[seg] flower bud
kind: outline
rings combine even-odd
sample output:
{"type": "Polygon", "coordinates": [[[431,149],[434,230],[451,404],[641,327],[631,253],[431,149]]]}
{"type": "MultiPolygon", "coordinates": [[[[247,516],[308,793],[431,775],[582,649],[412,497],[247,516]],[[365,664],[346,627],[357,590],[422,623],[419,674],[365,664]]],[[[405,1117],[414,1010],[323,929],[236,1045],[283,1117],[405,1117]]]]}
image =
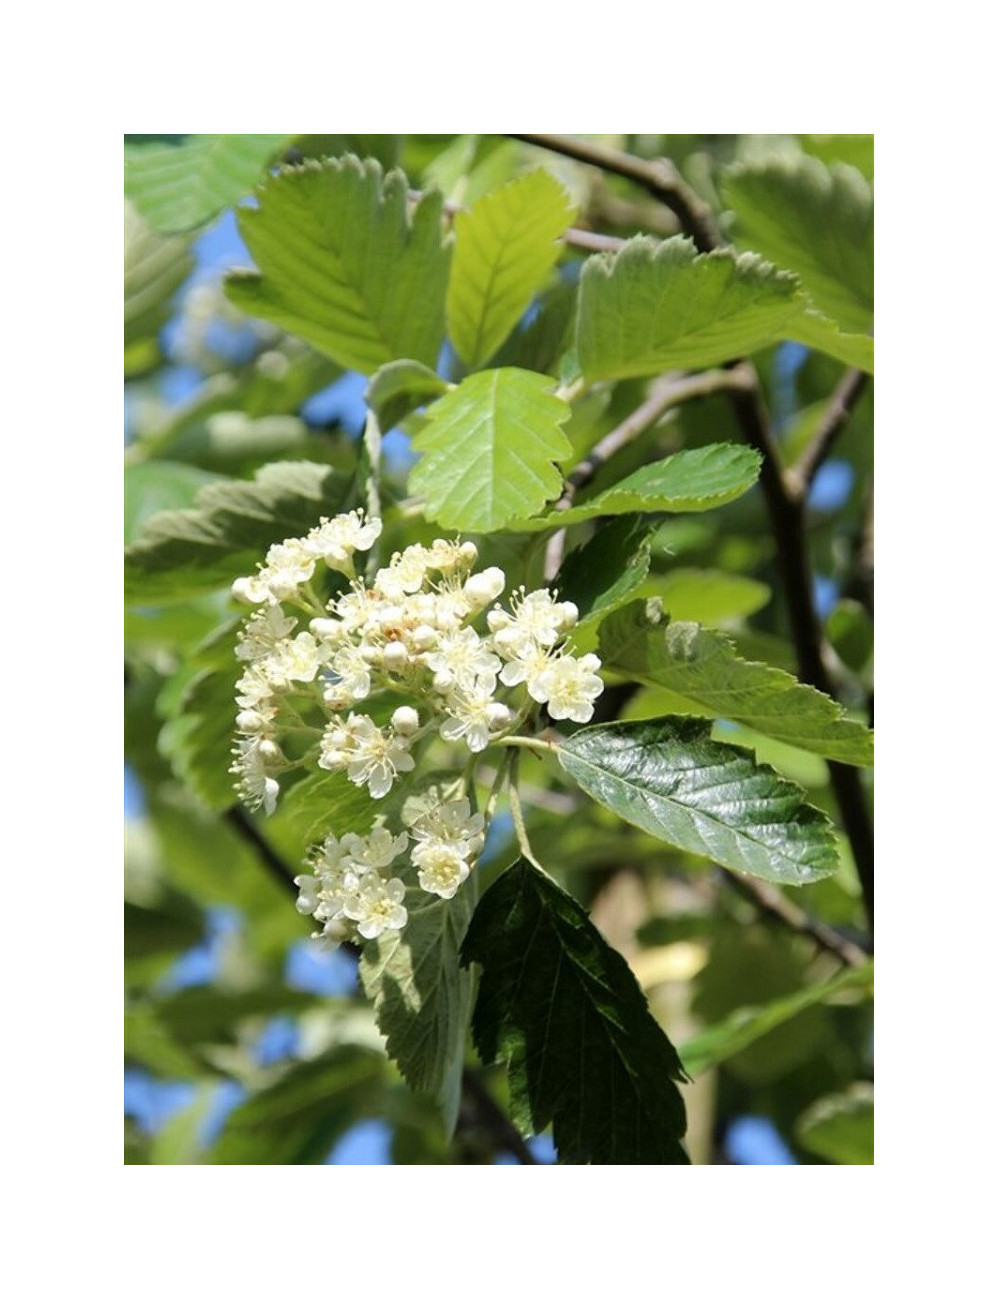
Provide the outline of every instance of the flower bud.
{"type": "Polygon", "coordinates": [[[263,730],[266,724],[263,716],[258,712],[251,710],[244,710],[239,713],[236,720],[238,730],[245,733],[251,733],[263,730]]]}
{"type": "Polygon", "coordinates": [[[461,544],[459,548],[459,556],[468,564],[474,564],[478,557],[478,550],[475,544],[469,540],[461,544]]]}
{"type": "Polygon", "coordinates": [[[479,573],[471,575],[464,584],[463,592],[474,608],[481,609],[494,600],[503,591],[506,584],[506,576],[499,567],[491,567],[479,573]]]}
{"type": "Polygon", "coordinates": [[[410,661],[409,653],[405,645],[400,642],[394,641],[387,644],[384,648],[382,658],[385,669],[391,672],[397,672],[406,668],[410,661]]]}
{"type": "Polygon", "coordinates": [[[400,706],[393,712],[390,723],[397,734],[404,737],[413,735],[418,729],[420,724],[419,714],[415,709],[409,706],[400,706]]]}
{"type": "Polygon", "coordinates": [[[491,731],[496,731],[508,726],[512,719],[511,710],[505,705],[499,702],[494,702],[486,708],[486,720],[491,731]]]}
{"type": "Polygon", "coordinates": [[[342,625],[340,620],[327,618],[315,618],[310,621],[309,628],[313,635],[321,639],[337,637],[342,632],[342,625]]]}

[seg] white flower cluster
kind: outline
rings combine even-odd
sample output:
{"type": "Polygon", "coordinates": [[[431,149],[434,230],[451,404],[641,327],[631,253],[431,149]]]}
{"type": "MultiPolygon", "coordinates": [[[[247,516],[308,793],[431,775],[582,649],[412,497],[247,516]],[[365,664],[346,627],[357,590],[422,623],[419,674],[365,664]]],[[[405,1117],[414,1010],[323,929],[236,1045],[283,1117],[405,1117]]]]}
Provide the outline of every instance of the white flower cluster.
{"type": "MultiPolygon", "coordinates": [[[[596,655],[573,656],[565,641],[578,617],[576,606],[546,590],[515,592],[507,609],[495,603],[507,584],[501,568],[472,572],[478,553],[474,543],[441,540],[405,548],[367,582],[355,576],[353,556],[374,546],[382,525],[357,511],[323,521],[306,535],[272,546],[257,574],[235,581],[232,594],[255,608],[241,634],[236,654],[247,666],[237,685],[237,738],[233,768],[241,796],[250,807],[273,811],[279,794],[278,775],[292,764],[278,743],[284,729],[306,730],[319,713],[317,766],[346,776],[377,800],[385,799],[401,775],[415,770],[415,747],[435,737],[477,754],[521,725],[536,704],[544,704],[552,718],[588,722],[603,686],[596,655]],[[320,563],[349,579],[348,588],[322,605],[311,584],[320,563]],[[406,699],[390,713],[380,695],[406,699]]],[[[349,932],[349,921],[365,939],[406,923],[402,880],[382,874],[410,841],[381,827],[367,836],[329,837],[313,864],[314,877],[300,877],[300,909],[315,915],[329,938],[349,932]]],[[[461,799],[444,803],[408,828],[415,845],[410,856],[421,889],[449,899],[466,878],[482,845],[482,819],[461,799]]]]}

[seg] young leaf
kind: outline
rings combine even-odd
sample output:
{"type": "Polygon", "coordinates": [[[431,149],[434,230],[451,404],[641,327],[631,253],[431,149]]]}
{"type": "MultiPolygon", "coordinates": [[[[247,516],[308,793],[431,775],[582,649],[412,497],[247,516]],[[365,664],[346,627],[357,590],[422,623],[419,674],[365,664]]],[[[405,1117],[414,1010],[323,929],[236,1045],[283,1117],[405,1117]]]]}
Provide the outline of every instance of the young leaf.
{"type": "Polygon", "coordinates": [[[152,604],[183,599],[225,586],[241,575],[252,573],[270,545],[304,533],[322,518],[342,511],[351,483],[327,465],[309,462],[278,462],[263,467],[252,482],[232,480],[210,484],[199,493],[195,509],[162,512],[148,519],[137,540],[126,551],[126,600],[131,603],[152,604]]]}
{"type": "Polygon", "coordinates": [[[723,505],[744,494],[758,480],[760,456],[749,448],[730,444],[713,444],[696,449],[684,450],[662,460],[641,467],[614,485],[579,505],[518,524],[520,532],[567,526],[604,515],[651,512],[700,512],[723,505]]]}
{"type": "Polygon", "coordinates": [[[428,424],[413,439],[414,450],[424,453],[410,475],[409,489],[426,497],[426,516],[448,528],[477,532],[494,532],[532,515],[560,491],[562,478],[554,463],[571,451],[570,445],[560,426],[570,417],[569,405],[552,394],[553,380],[537,373],[508,368],[475,373],[427,409],[428,424]]]}
{"type": "Polygon", "coordinates": [[[169,233],[195,230],[248,193],[267,163],[276,156],[291,138],[287,135],[193,135],[180,145],[143,144],[128,146],[125,157],[125,192],[154,230],[169,233]]]}
{"type": "Polygon", "coordinates": [[[426,195],[407,217],[407,184],[402,172],[392,171],[384,178],[379,163],[348,156],[336,160],[310,161],[267,177],[259,189],[259,208],[239,211],[239,227],[261,273],[236,273],[227,280],[228,297],[247,314],[265,318],[306,340],[344,366],[368,374],[402,356],[434,367],[443,337],[445,292],[450,251],[442,244],[440,195],[426,195]]]}
{"type": "Polygon", "coordinates": [[[751,752],[711,740],[710,725],[698,719],[664,718],[649,722],[615,723],[585,727],[564,740],[557,749],[560,764],[588,794],[627,821],[681,849],[704,856],[728,868],[780,883],[802,885],[833,873],[839,862],[832,826],[826,816],[803,801],[803,792],[765,765],[757,765],[751,752]]]}
{"type": "Polygon", "coordinates": [[[381,430],[388,431],[419,407],[438,398],[448,392],[450,386],[432,370],[418,362],[403,359],[392,362],[380,368],[372,377],[365,390],[365,402],[376,415],[381,430]]]}
{"type": "Polygon", "coordinates": [[[805,155],[737,166],[722,177],[723,200],[737,213],[736,241],[798,275],[816,307],[845,333],[866,334],[872,326],[874,304],[874,233],[872,188],[858,170],[841,164],[825,167],[819,160],[805,155]]]}
{"type": "Polygon", "coordinates": [[[857,1165],[874,1163],[874,1099],[872,1086],[867,1083],[858,1083],[845,1093],[822,1098],[809,1107],[796,1123],[796,1138],[806,1149],[832,1163],[857,1165]]]}
{"type": "Polygon", "coordinates": [[[673,1081],[685,1078],[677,1054],[653,1018],[632,973],[621,956],[607,945],[580,905],[547,876],[521,858],[490,887],[477,907],[462,948],[462,960],[483,966],[473,1023],[474,1041],[483,1063],[508,1062],[513,1118],[525,1134],[540,1132],[550,1121],[560,1160],[566,1163],[623,1164],[685,1164],[689,1161],[680,1141],[686,1128],[683,1102],[673,1081]]]}
{"type": "Polygon", "coordinates": [[[784,324],[796,313],[797,280],[753,254],[722,251],[698,255],[692,242],[679,236],[660,243],[644,235],[631,239],[618,253],[591,256],[581,275],[577,336],[579,362],[583,375],[591,381],[653,375],[672,368],[696,369],[715,365],[754,351],[783,337],[784,324]]]}
{"type": "Polygon", "coordinates": [[[475,903],[475,891],[466,884],[454,899],[428,901],[432,897],[418,888],[407,891],[408,922],[402,931],[390,931],[364,945],[360,965],[360,976],[367,995],[374,1000],[379,1027],[386,1038],[386,1049],[412,1088],[433,1094],[440,1107],[448,1136],[453,1134],[458,1114],[466,1041],[475,984],[472,972],[459,966],[459,953],[475,903]]]}
{"type": "Polygon", "coordinates": [[[560,599],[574,602],[579,612],[578,627],[603,617],[624,603],[642,583],[648,573],[650,561],[650,544],[653,526],[643,522],[641,516],[623,516],[599,528],[590,539],[567,556],[551,585],[559,594],[560,599]]]}
{"type": "Polygon", "coordinates": [[[479,199],[468,212],[459,212],[454,219],[455,250],[447,296],[448,332],[458,354],[471,370],[486,363],[510,333],[551,271],[560,253],[559,238],[572,222],[574,209],[563,187],[546,171],[538,170],[518,177],[479,199]]]}
{"type": "Polygon", "coordinates": [[[691,622],[667,622],[657,601],[635,601],[610,616],[600,628],[600,656],[607,667],[650,684],[664,687],[684,698],[693,713],[738,722],[774,738],[840,762],[862,766],[873,765],[873,734],[862,724],[847,718],[843,708],[829,697],[776,668],[740,658],[729,636],[691,622]]]}

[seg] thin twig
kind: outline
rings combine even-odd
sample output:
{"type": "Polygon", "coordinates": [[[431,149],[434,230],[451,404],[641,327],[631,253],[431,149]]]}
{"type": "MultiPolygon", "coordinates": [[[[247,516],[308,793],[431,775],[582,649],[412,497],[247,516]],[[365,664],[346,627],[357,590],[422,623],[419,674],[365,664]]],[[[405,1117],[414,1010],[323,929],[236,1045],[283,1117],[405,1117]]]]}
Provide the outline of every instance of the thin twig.
{"type": "Polygon", "coordinates": [[[467,1131],[478,1128],[488,1135],[495,1151],[509,1151],[523,1164],[537,1164],[538,1162],[509,1118],[495,1101],[483,1082],[473,1070],[466,1068],[462,1076],[462,1112],[460,1116],[460,1129],[467,1131]]]}
{"type": "Polygon", "coordinates": [[[727,885],[749,901],[764,915],[772,917],[788,928],[811,939],[822,949],[836,956],[844,965],[855,967],[866,964],[870,957],[862,947],[827,924],[813,917],[793,903],[777,889],[752,878],[735,875],[723,870],[720,875],[727,885]]]}
{"type": "Polygon", "coordinates": [[[788,493],[799,500],[806,498],[817,472],[832,449],[837,437],[845,425],[868,380],[868,375],[861,370],[848,369],[832,395],[820,426],[792,469],[785,475],[788,493]]]}
{"type": "MultiPolygon", "coordinates": [[[[654,383],[650,397],[595,445],[587,455],[567,476],[563,493],[553,507],[555,511],[566,510],[571,506],[578,490],[587,484],[610,458],[656,424],[668,410],[688,400],[749,383],[746,371],[728,369],[708,371],[699,374],[683,375],[674,372],[654,383]]],[[[545,565],[545,579],[551,581],[560,568],[565,541],[565,530],[558,530],[547,543],[545,565]]]]}
{"type": "Polygon", "coordinates": [[[254,850],[269,875],[283,888],[298,896],[298,888],[287,865],[263,836],[252,819],[241,805],[237,804],[226,810],[223,816],[241,838],[245,840],[254,850]]]}
{"type": "Polygon", "coordinates": [[[597,167],[629,180],[641,187],[675,213],[684,232],[692,238],[699,251],[708,251],[718,246],[719,242],[710,209],[682,180],[673,164],[665,159],[648,160],[587,141],[564,135],[515,134],[509,137],[597,167]]]}

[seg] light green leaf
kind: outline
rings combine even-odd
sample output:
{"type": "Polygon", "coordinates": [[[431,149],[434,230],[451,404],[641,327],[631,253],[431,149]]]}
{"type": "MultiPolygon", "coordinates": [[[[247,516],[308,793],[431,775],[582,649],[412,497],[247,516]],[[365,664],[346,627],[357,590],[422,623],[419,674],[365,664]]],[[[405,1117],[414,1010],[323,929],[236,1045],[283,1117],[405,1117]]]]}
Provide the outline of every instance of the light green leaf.
{"type": "Polygon", "coordinates": [[[126,599],[129,603],[150,604],[180,600],[231,584],[236,577],[253,573],[271,544],[304,534],[324,516],[333,516],[343,509],[351,485],[348,479],[328,466],[310,462],[282,462],[266,465],[251,481],[229,480],[212,483],[200,492],[194,509],[162,512],[149,518],[136,541],[126,551],[126,599]]]}
{"type": "Polygon", "coordinates": [[[641,598],[660,598],[665,612],[673,621],[686,620],[712,625],[747,617],[765,606],[772,593],[767,584],[741,574],[718,570],[675,567],[666,572],[651,574],[636,594],[641,598]]]}
{"type": "Polygon", "coordinates": [[[157,233],[145,222],[132,205],[126,202],[125,211],[124,302],[124,341],[126,352],[126,378],[159,361],[158,332],[169,316],[171,299],[194,265],[188,239],[165,237],[157,233]]]}
{"type": "Polygon", "coordinates": [[[560,599],[574,602],[579,612],[578,629],[604,616],[624,603],[642,583],[649,569],[652,526],[643,523],[641,516],[623,516],[599,528],[590,539],[567,556],[551,585],[559,594],[560,599]]]}
{"type": "Polygon", "coordinates": [[[443,339],[445,292],[450,254],[442,241],[440,195],[426,195],[407,216],[407,181],[402,173],[394,170],[384,177],[379,163],[348,156],[281,169],[258,188],[259,208],[239,211],[239,227],[261,273],[234,273],[227,281],[227,294],[239,308],[300,336],[344,366],[368,374],[399,357],[411,358],[433,368],[443,339]]]}
{"type": "Polygon", "coordinates": [[[191,135],[180,145],[143,144],[127,146],[125,156],[125,192],[154,229],[168,233],[195,230],[248,193],[267,163],[277,156],[291,138],[287,135],[191,135]]]}
{"type": "Polygon", "coordinates": [[[480,963],[483,971],[473,1021],[474,1041],[485,1064],[508,1063],[512,1117],[525,1134],[537,1133],[551,1122],[560,1162],[600,1164],[686,1164],[689,1160],[681,1144],[686,1125],[683,1102],[673,1081],[685,1078],[675,1050],[652,1016],[645,999],[624,959],[605,942],[578,902],[522,858],[489,887],[474,915],[462,949],[462,961],[480,963]]]}
{"type": "Polygon", "coordinates": [[[809,306],[807,299],[803,299],[803,310],[790,320],[784,334],[785,338],[798,342],[831,356],[849,366],[862,370],[870,374],[874,374],[874,342],[872,337],[866,334],[842,332],[834,321],[809,306]]]}
{"type": "Polygon", "coordinates": [[[379,809],[365,787],[360,787],[349,780],[345,772],[315,771],[280,795],[276,810],[267,823],[268,834],[294,863],[300,862],[308,847],[322,840],[329,834],[340,836],[348,832],[367,834],[379,809]]]}
{"type": "Polygon", "coordinates": [[[861,989],[870,996],[872,989],[873,966],[869,964],[846,971],[832,980],[812,985],[792,995],[769,1002],[763,1006],[740,1007],[719,1024],[714,1025],[687,1042],[679,1051],[686,1071],[695,1077],[720,1064],[809,1007],[829,1001],[846,989],[861,989]]]}
{"type": "Polygon", "coordinates": [[[591,256],[581,275],[577,336],[578,364],[589,381],[654,375],[669,369],[696,369],[712,366],[752,352],[783,337],[784,326],[797,312],[795,279],[753,254],[722,251],[699,255],[690,241],[679,236],[660,243],[645,235],[631,239],[618,253],[591,256]]]}
{"type": "Polygon", "coordinates": [[[607,618],[600,630],[600,655],[606,667],[649,684],[663,687],[686,699],[692,713],[742,723],[766,735],[834,760],[861,766],[873,765],[873,735],[865,726],[848,718],[841,706],[827,696],[778,669],[740,658],[730,638],[721,632],[704,629],[695,623],[666,621],[657,600],[646,602],[636,601],[607,618]]]}
{"type": "Polygon", "coordinates": [[[872,327],[874,304],[874,235],[872,187],[856,169],[839,163],[828,168],[816,159],[804,154],[734,167],[722,177],[722,197],[736,214],[735,240],[799,276],[815,307],[845,333],[866,334],[872,327]]]}
{"type": "Polygon", "coordinates": [[[230,772],[236,711],[235,686],[243,667],[233,654],[231,668],[202,670],[188,683],[173,713],[160,732],[160,749],[170,760],[176,773],[208,808],[224,810],[237,802],[233,776],[230,772]]]}
{"type": "Polygon", "coordinates": [[[413,440],[414,449],[424,454],[409,476],[409,490],[426,497],[426,516],[448,528],[477,532],[498,531],[535,513],[561,490],[562,478],[554,463],[571,450],[561,426],[570,417],[569,405],[552,394],[553,381],[549,377],[511,368],[476,373],[427,409],[428,423],[413,440]]]}
{"type": "Polygon", "coordinates": [[[452,900],[436,899],[416,888],[407,891],[408,922],[402,931],[390,931],[363,946],[359,973],[366,993],[374,1000],[379,1027],[386,1038],[386,1049],[412,1088],[433,1094],[441,1110],[449,1138],[457,1121],[466,1043],[475,983],[472,972],[459,966],[459,953],[476,901],[476,890],[469,881],[452,900]]]}
{"type": "Polygon", "coordinates": [[[126,544],[135,539],[146,520],[160,511],[188,508],[192,506],[200,490],[217,480],[218,476],[191,465],[163,460],[149,460],[126,466],[124,484],[124,515],[126,544]]]}
{"type": "Polygon", "coordinates": [[[755,484],[759,473],[760,456],[749,448],[728,444],[712,444],[701,448],[681,451],[660,461],[647,464],[583,503],[560,512],[554,511],[540,518],[527,520],[518,525],[520,532],[567,526],[605,515],[659,512],[700,512],[723,505],[739,497],[755,484]]]}
{"type": "Polygon", "coordinates": [[[546,171],[538,170],[518,177],[479,199],[470,210],[455,216],[455,250],[446,302],[449,335],[460,358],[473,370],[485,364],[504,341],[547,278],[561,251],[558,240],[573,221],[574,207],[562,186],[546,171]]]}
{"type": "Polygon", "coordinates": [[[365,402],[375,414],[381,430],[387,432],[415,410],[449,392],[449,384],[429,368],[418,362],[403,359],[392,362],[380,368],[372,377],[365,390],[365,402]]]}
{"type": "Polygon", "coordinates": [[[731,869],[780,883],[802,885],[832,873],[839,865],[832,826],[826,816],[803,801],[801,789],[778,777],[771,768],[755,763],[752,753],[710,739],[710,725],[697,719],[667,718],[649,722],[615,723],[582,728],[558,745],[559,762],[587,793],[627,821],[681,849],[704,856],[731,869]]]}
{"type": "Polygon", "coordinates": [[[847,1093],[822,1098],[811,1106],[796,1122],[796,1137],[800,1143],[815,1154],[834,1163],[855,1165],[874,1164],[874,1090],[870,1084],[861,1082],[855,1085],[847,1093]]]}

